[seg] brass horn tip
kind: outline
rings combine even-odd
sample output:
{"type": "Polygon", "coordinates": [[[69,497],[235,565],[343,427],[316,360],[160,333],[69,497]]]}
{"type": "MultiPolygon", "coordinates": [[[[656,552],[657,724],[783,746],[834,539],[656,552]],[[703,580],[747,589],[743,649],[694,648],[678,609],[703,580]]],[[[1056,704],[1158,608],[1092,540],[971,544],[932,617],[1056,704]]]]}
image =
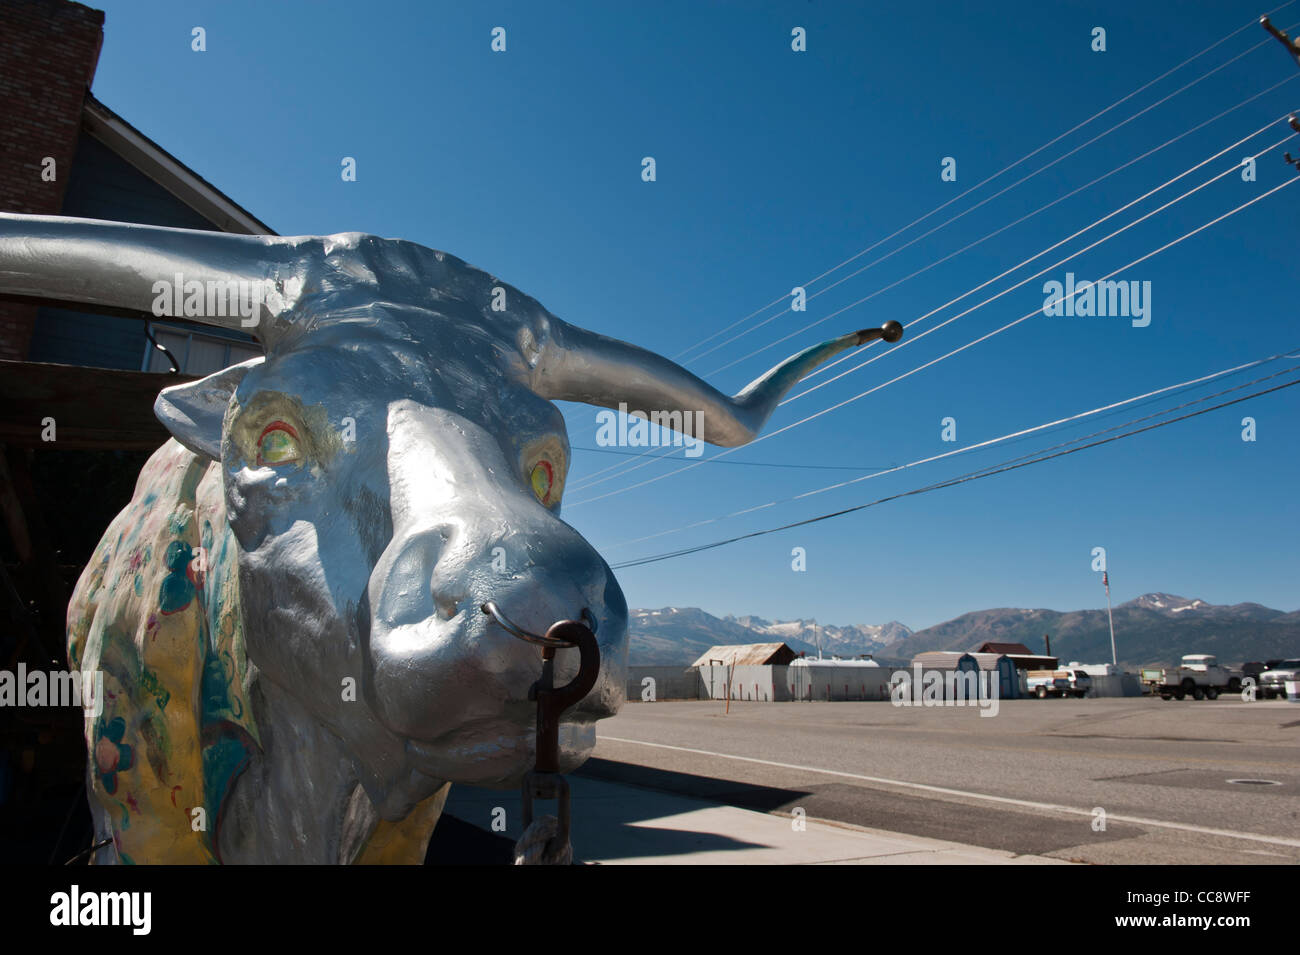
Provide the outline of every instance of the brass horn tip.
{"type": "Polygon", "coordinates": [[[899,322],[891,320],[884,323],[881,329],[881,337],[886,341],[892,343],[899,341],[903,336],[904,332],[904,328],[899,322]]]}

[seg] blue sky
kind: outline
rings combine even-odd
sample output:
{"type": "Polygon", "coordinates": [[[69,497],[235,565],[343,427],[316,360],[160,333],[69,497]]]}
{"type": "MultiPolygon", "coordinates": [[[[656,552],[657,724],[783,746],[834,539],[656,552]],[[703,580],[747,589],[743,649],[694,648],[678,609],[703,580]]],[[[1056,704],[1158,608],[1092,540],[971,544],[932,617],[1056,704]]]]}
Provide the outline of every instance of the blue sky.
{"type": "MultiPolygon", "coordinates": [[[[947,2],[915,7],[827,3],[498,4],[275,2],[109,2],[95,95],[284,235],[364,230],[449,251],[527,291],[564,319],[674,356],[926,214],[1273,8],[1230,2],[947,2]],[[343,156],[357,158],[357,182],[341,181],[343,156]],[[192,27],[206,29],[207,52],[190,50],[192,27]],[[941,181],[940,161],[956,158],[957,182],[941,181]],[[491,29],[506,28],[506,52],[491,52],[491,29]],[[791,51],[793,27],[806,28],[807,52],[791,51]],[[643,156],[655,157],[657,181],[641,181],[643,156]],[[1106,52],[1090,49],[1096,26],[1106,29],[1106,52]]],[[[986,606],[1093,608],[1105,601],[1090,551],[1106,546],[1116,603],[1156,589],[1221,603],[1250,600],[1291,611],[1300,606],[1296,486],[1300,389],[1290,389],[1072,456],[795,530],[618,573],[630,604],[861,624],[897,619],[916,629],[986,606]],[[1256,418],[1257,441],[1241,440],[1244,416],[1256,418]],[[805,548],[807,570],[792,571],[792,547],[805,548]]],[[[1116,277],[1151,283],[1151,324],[1136,329],[1127,318],[1039,316],[835,411],[721,460],[873,469],[902,464],[1300,346],[1294,299],[1298,188],[1286,188],[1116,277]],[[941,441],[943,418],[956,419],[957,444],[941,441]]],[[[945,226],[808,302],[688,365],[732,393],[792,351],[855,328],[917,319],[1300,106],[1300,72],[1273,40],[952,223],[947,220],[1268,38],[1254,24],[1071,135],[815,284],[810,294],[937,226],[945,226]],[[1228,109],[1232,112],[1103,181],[905,282],[880,290],[1228,109]],[[859,298],[872,299],[748,359],[732,362],[859,298]]],[[[938,481],[1297,364],[1274,364],[1151,406],[635,544],[625,542],[855,477],[855,471],[704,465],[632,490],[619,490],[690,462],[678,456],[582,489],[597,471],[633,459],[576,449],[564,516],[614,563],[782,524],[938,481]]],[[[1254,183],[1234,172],[1112,240],[935,332],[778,410],[771,431],[869,389],[1041,307],[1047,279],[1097,279],[1289,179],[1281,151],[1300,153],[1300,136],[1260,156],[1254,183]]],[[[1063,248],[914,326],[908,339],[1274,144],[1288,132],[1282,122],[1063,248]]],[[[574,449],[595,447],[595,408],[564,406],[574,449]]],[[[1300,22],[1300,2],[1273,15],[1282,28],[1300,22]]],[[[782,310],[769,307],[710,346],[782,310]]]]}

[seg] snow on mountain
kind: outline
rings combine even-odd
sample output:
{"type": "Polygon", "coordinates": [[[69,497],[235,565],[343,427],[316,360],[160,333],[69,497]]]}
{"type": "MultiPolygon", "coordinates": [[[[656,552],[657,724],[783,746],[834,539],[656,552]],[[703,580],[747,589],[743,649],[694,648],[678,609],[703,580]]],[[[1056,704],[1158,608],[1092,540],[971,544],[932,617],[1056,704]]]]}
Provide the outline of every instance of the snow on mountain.
{"type": "Polygon", "coordinates": [[[819,646],[824,654],[846,657],[877,653],[911,635],[911,630],[897,621],[876,625],[819,626],[816,620],[771,621],[755,616],[717,618],[697,608],[664,608],[659,610],[634,609],[629,612],[630,662],[644,664],[661,663],[666,664],[689,663],[711,646],[742,643],[784,642],[797,652],[816,654],[819,646]]]}
{"type": "Polygon", "coordinates": [[[911,630],[897,621],[879,625],[819,625],[815,619],[786,621],[770,621],[754,616],[730,617],[722,618],[734,622],[771,638],[785,641],[798,640],[816,647],[819,641],[824,652],[846,656],[877,652],[911,635],[911,630]]]}
{"type": "MultiPolygon", "coordinates": [[[[1183,653],[1217,653],[1221,661],[1266,660],[1300,652],[1300,611],[1288,613],[1253,603],[1220,605],[1160,592],[1151,592],[1114,607],[1113,620],[1119,663],[1131,666],[1176,662],[1183,653]]],[[[971,612],[918,632],[888,652],[894,656],[909,658],[920,652],[935,650],[963,651],[974,649],[985,641],[1020,642],[1033,649],[1045,648],[1045,635],[1050,638],[1052,652],[1065,660],[1108,660],[1111,652],[1110,621],[1105,608],[1070,611],[1044,609],[996,608],[971,612]]]]}
{"type": "MultiPolygon", "coordinates": [[[[928,650],[970,650],[986,641],[1019,642],[1034,649],[1045,648],[1044,634],[1050,636],[1052,651],[1064,659],[1107,660],[1110,656],[1110,621],[1104,608],[1063,612],[1045,609],[1003,608],[975,611],[916,633],[897,621],[876,625],[820,626],[816,620],[773,621],[755,616],[715,617],[695,607],[630,610],[630,663],[641,664],[688,665],[712,646],[782,641],[798,652],[816,655],[819,644],[824,655],[851,658],[865,653],[892,660],[910,660],[914,654],[928,650]]],[[[1250,602],[1222,605],[1154,591],[1114,607],[1114,629],[1121,663],[1134,666],[1157,662],[1173,663],[1184,653],[1214,652],[1224,661],[1263,660],[1300,655],[1300,611],[1285,612],[1250,602]]]]}
{"type": "Polygon", "coordinates": [[[1177,613],[1211,606],[1198,599],[1190,600],[1183,597],[1157,592],[1142,595],[1127,603],[1128,605],[1150,610],[1168,613],[1177,613]]]}

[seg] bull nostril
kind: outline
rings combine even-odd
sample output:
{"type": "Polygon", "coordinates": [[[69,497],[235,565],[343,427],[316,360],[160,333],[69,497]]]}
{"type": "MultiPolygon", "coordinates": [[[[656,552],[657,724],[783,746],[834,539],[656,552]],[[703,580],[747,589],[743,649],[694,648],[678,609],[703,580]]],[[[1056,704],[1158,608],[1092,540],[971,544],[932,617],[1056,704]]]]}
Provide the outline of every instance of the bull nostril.
{"type": "Polygon", "coordinates": [[[449,620],[456,616],[459,612],[459,604],[462,598],[443,596],[435,596],[436,613],[438,617],[445,620],[449,620]]]}

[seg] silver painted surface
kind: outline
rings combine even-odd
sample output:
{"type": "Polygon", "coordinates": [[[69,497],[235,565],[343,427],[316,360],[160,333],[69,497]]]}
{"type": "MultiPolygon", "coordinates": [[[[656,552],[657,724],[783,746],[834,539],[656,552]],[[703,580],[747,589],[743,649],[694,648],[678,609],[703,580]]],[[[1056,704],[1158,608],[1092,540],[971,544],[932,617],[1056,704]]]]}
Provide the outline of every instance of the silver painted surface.
{"type": "MultiPolygon", "coordinates": [[[[490,599],[521,628],[536,633],[588,611],[596,623],[602,662],[596,689],[568,714],[561,739],[561,771],[578,767],[594,746],[594,721],[615,714],[625,699],[627,604],[606,562],[559,514],[570,449],[562,417],[550,399],[696,414],[696,436],[723,446],[751,441],[788,389],[818,364],[865,339],[858,332],[806,349],[730,398],[658,354],[566,324],[523,293],[452,256],[414,244],[356,233],[317,237],[238,236],[85,220],[0,214],[0,292],[149,312],[159,301],[158,282],[254,282],[266,292],[251,329],[240,316],[185,315],[192,320],[253,332],[268,355],[161,393],[154,410],[182,446],[222,468],[227,519],[235,537],[246,652],[256,671],[250,697],[263,745],[222,806],[222,860],[350,862],[380,819],[398,821],[447,782],[512,786],[532,764],[534,707],[526,693],[540,671],[540,651],[511,636],[479,607],[490,599]],[[296,462],[258,463],[259,435],[272,420],[288,422],[300,437],[296,462]],[[554,500],[539,501],[530,482],[534,464],[544,456],[553,468],[554,500]],[[341,700],[340,683],[358,677],[359,701],[341,700]]],[[[557,650],[555,680],[562,685],[576,673],[577,650],[557,650]]]]}

